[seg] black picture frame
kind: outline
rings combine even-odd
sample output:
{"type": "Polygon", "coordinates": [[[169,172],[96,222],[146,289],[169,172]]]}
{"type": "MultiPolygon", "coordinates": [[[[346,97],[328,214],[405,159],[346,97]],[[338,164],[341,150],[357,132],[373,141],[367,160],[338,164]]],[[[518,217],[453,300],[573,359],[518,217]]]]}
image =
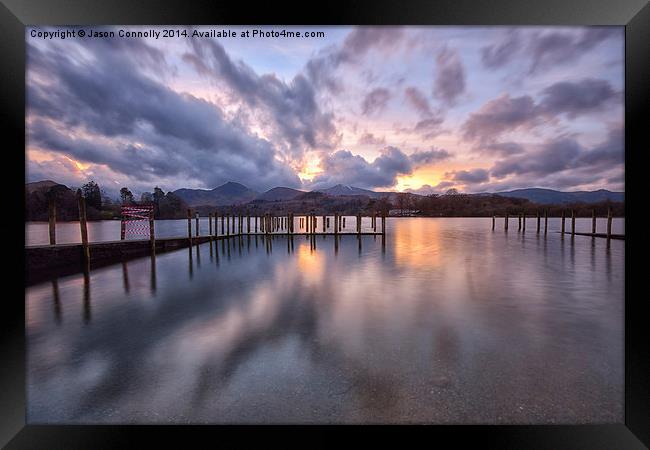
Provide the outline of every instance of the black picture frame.
{"type": "MultiPolygon", "coordinates": [[[[24,158],[17,150],[25,145],[25,25],[88,24],[180,24],[385,25],[415,24],[422,25],[625,25],[625,176],[626,192],[625,405],[625,423],[620,425],[532,426],[493,426],[367,427],[359,429],[348,427],[294,427],[291,431],[312,431],[324,438],[318,444],[328,443],[330,431],[359,431],[366,436],[401,439],[405,433],[426,438],[429,443],[439,443],[441,439],[452,439],[455,446],[470,441],[489,448],[574,448],[632,449],[650,446],[650,351],[644,291],[633,291],[631,284],[641,267],[631,264],[631,248],[638,248],[645,240],[632,209],[637,203],[632,185],[640,156],[650,148],[647,131],[643,129],[649,115],[650,56],[650,6],[647,0],[547,0],[543,2],[515,0],[458,0],[402,2],[382,0],[329,1],[321,4],[280,5],[276,2],[244,2],[160,0],[143,2],[85,0],[0,0],[0,101],[4,134],[6,172],[18,175],[10,184],[4,207],[11,215],[0,227],[10,253],[6,260],[23,261],[12,265],[15,274],[9,273],[5,285],[13,288],[2,300],[2,339],[0,444],[9,449],[140,447],[153,442],[178,443],[204,439],[211,445],[241,445],[258,434],[249,432],[251,427],[183,426],[38,426],[25,424],[25,347],[24,287],[17,282],[24,277],[24,224],[15,215],[24,208],[24,158]]],[[[274,437],[279,427],[256,427],[255,431],[274,437]]],[[[341,444],[332,438],[331,445],[341,444]]]]}

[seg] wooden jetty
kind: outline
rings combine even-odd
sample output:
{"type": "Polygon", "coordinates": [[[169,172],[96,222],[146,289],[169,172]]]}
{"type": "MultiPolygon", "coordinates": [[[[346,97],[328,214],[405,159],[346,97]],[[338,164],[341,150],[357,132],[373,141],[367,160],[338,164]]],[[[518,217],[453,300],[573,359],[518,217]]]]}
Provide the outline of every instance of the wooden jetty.
{"type": "MultiPolygon", "coordinates": [[[[570,234],[572,237],[576,235],[610,239],[625,240],[625,234],[612,234],[612,222],[613,218],[611,209],[608,209],[606,231],[605,233],[598,233],[596,225],[597,221],[595,210],[592,210],[592,215],[591,232],[576,232],[576,215],[574,210],[570,210],[571,226],[570,231],[567,231],[565,226],[566,216],[566,211],[562,210],[560,218],[561,220],[561,230],[557,232],[561,234],[563,239],[565,234],[570,234]]],[[[492,215],[491,229],[495,230],[497,218],[504,218],[504,231],[508,232],[509,219],[510,215],[506,212],[503,216],[492,215]]],[[[518,219],[518,231],[526,233],[526,213],[523,211],[517,215],[518,219]]],[[[538,209],[535,214],[536,224],[536,233],[541,233],[541,217],[540,212],[538,209]]],[[[548,229],[548,210],[544,210],[544,226],[543,233],[547,235],[548,229]]]]}
{"type": "Polygon", "coordinates": [[[155,238],[153,206],[136,206],[123,208],[123,217],[120,228],[120,241],[88,242],[85,199],[78,191],[80,227],[82,242],[73,244],[56,244],[56,209],[52,200],[49,207],[49,245],[25,246],[26,266],[26,277],[29,284],[54,275],[59,276],[75,273],[146,255],[152,255],[207,242],[247,236],[360,236],[365,235],[386,236],[386,214],[381,214],[381,229],[377,230],[377,213],[367,216],[356,213],[356,225],[354,230],[346,229],[344,216],[338,213],[320,216],[322,223],[314,213],[276,215],[268,213],[260,216],[252,216],[248,213],[244,214],[227,214],[209,213],[207,234],[201,233],[198,213],[187,209],[187,236],[155,238]],[[129,209],[134,223],[138,223],[141,239],[125,239],[131,222],[125,219],[124,211],[129,209]],[[367,219],[365,230],[363,224],[364,218],[367,219]]]}

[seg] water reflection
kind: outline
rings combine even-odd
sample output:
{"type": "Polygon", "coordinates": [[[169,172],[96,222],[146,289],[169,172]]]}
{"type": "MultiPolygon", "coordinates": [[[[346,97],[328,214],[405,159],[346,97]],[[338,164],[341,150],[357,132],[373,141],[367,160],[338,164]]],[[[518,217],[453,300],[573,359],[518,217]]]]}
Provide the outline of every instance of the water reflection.
{"type": "Polygon", "coordinates": [[[325,239],[260,236],[262,246],[237,238],[188,247],[186,276],[183,250],[140,259],[27,289],[28,379],[28,420],[33,422],[98,423],[241,423],[314,422],[541,423],[615,422],[622,420],[622,348],[623,242],[595,245],[590,237],[576,237],[564,259],[565,244],[557,233],[548,235],[492,233],[488,220],[429,220],[391,220],[389,236],[329,236],[325,239]],[[85,324],[90,324],[92,283],[92,326],[79,328],[78,321],[61,319],[81,304],[85,324]],[[201,247],[206,245],[217,264],[200,264],[201,247]],[[230,251],[230,245],[246,246],[246,252],[230,251]]]}

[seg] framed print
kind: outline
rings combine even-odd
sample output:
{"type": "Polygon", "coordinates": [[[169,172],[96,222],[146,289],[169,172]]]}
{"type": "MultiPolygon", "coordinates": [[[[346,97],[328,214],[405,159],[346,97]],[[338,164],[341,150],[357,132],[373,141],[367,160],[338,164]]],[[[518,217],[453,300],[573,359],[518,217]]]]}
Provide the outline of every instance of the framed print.
{"type": "Polygon", "coordinates": [[[23,211],[24,222],[7,218],[3,225],[11,285],[21,291],[5,299],[2,444],[9,448],[111,448],[162,440],[216,439],[236,445],[262,434],[341,431],[386,436],[481,442],[495,448],[645,448],[649,443],[647,316],[630,259],[640,223],[630,205],[638,205],[631,175],[643,170],[635,161],[648,141],[642,125],[648,109],[647,93],[650,9],[646,2],[438,2],[339,2],[304,12],[276,4],[179,3],[3,2],[0,41],[3,55],[2,104],[7,127],[10,182],[5,211],[23,211]]]}

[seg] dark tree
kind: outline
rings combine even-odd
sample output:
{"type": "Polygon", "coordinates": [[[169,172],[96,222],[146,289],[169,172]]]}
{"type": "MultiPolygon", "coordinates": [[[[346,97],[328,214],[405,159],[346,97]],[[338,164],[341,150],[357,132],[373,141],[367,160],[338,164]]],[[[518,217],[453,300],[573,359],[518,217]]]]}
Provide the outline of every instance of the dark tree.
{"type": "Polygon", "coordinates": [[[102,201],[101,191],[99,185],[92,180],[82,186],[82,194],[86,200],[86,204],[90,207],[94,208],[98,210],[101,209],[102,201]]]}
{"type": "Polygon", "coordinates": [[[121,201],[123,205],[130,205],[134,203],[134,198],[133,193],[126,187],[124,187],[120,189],[120,195],[121,201]]]}

